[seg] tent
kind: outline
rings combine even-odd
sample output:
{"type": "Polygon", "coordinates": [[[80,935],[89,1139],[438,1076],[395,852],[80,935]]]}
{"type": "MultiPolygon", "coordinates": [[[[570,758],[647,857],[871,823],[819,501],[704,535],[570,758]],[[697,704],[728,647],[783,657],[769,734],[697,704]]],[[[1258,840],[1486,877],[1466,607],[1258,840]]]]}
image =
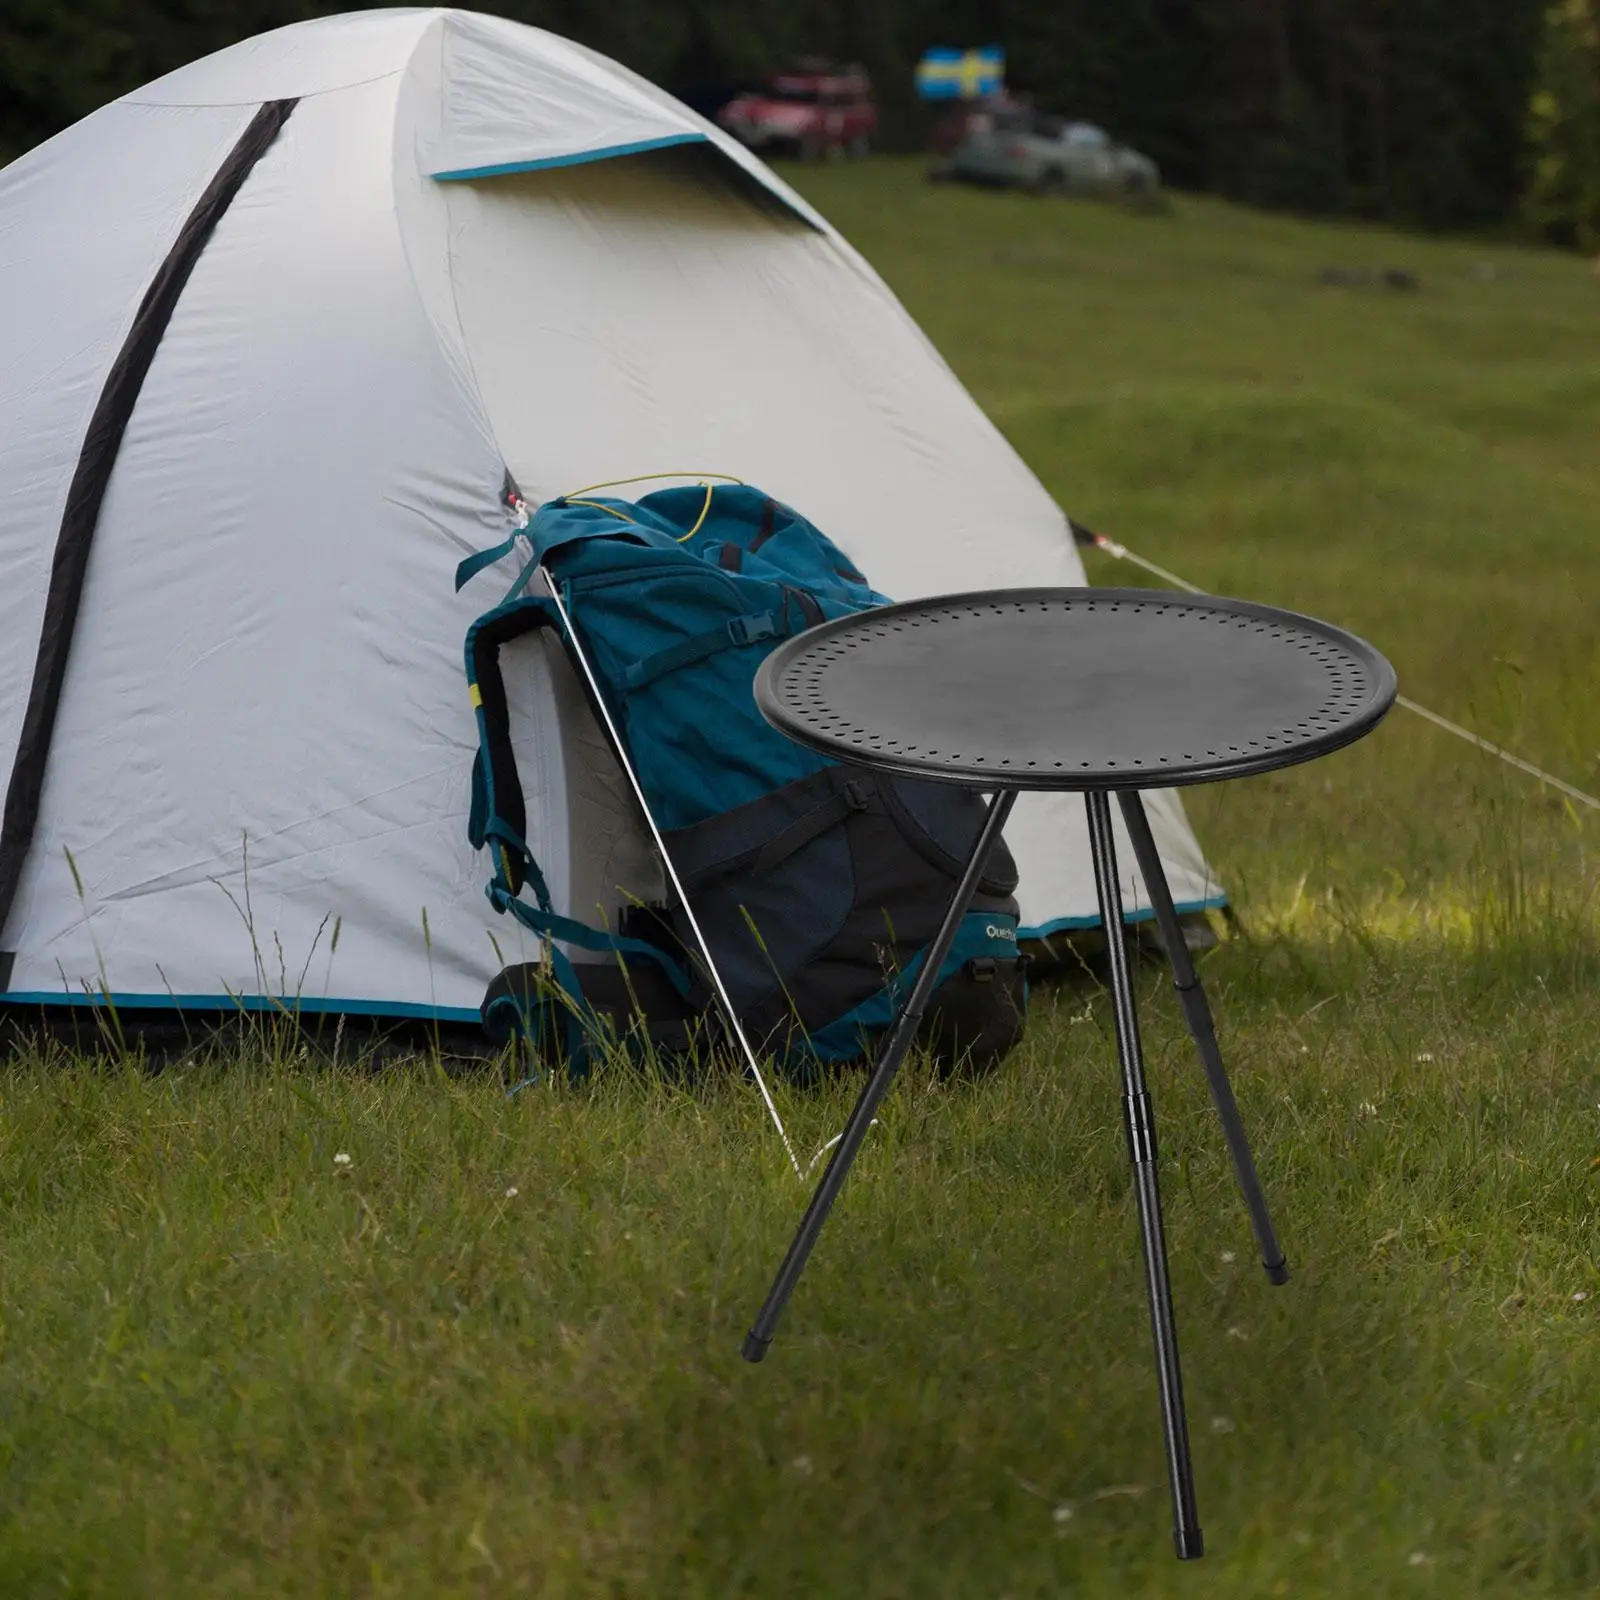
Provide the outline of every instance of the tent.
{"type": "MultiPolygon", "coordinates": [[[[504,537],[506,472],[532,503],[600,481],[651,472],[732,473],[795,505],[842,544],[881,590],[900,597],[1007,584],[1082,583],[1068,523],[863,259],[790,187],[710,124],[622,67],[549,33],[462,11],[392,9],[300,23],[224,50],[111,103],[0,172],[0,780],[8,784],[0,847],[0,1000],[13,1006],[114,999],[120,1007],[265,1007],[469,1020],[500,965],[537,955],[484,899],[485,868],[464,837],[474,730],[460,647],[484,591],[452,592],[457,560],[504,537]]],[[[531,642],[510,662],[531,840],[561,908],[591,920],[659,887],[659,865],[566,663],[531,642]]],[[[1080,801],[1030,795],[1007,830],[1022,871],[1023,918],[1036,931],[1094,924],[1096,907],[1080,801]]],[[[1222,900],[1174,796],[1160,795],[1153,820],[1177,901],[1192,908],[1222,900]]],[[[1146,905],[1129,860],[1123,866],[1130,915],[1146,905]]]]}

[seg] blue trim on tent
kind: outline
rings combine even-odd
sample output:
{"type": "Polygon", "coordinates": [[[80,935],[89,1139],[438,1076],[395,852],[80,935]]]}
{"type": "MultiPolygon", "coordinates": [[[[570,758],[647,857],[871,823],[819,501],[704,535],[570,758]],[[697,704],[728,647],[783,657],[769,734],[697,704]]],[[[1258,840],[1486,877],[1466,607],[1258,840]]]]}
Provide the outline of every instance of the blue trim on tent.
{"type": "Polygon", "coordinates": [[[567,167],[631,155],[694,142],[709,142],[707,135],[697,132],[689,132],[611,146],[554,157],[505,163],[477,168],[451,170],[430,174],[437,181],[465,181],[539,170],[567,167]]]}
{"type": "Polygon", "coordinates": [[[448,1022],[481,1022],[479,1009],[428,1005],[416,1003],[322,998],[231,995],[106,994],[63,991],[23,991],[0,993],[0,1005],[31,1006],[115,1007],[124,1009],[268,1012],[279,1012],[291,1015],[322,1014],[360,1015],[448,1022]]]}
{"type": "MultiPolygon", "coordinates": [[[[1038,939],[1058,932],[1096,928],[1102,924],[1099,915],[1057,918],[1040,925],[1018,928],[1018,940],[1038,939]]],[[[1229,898],[1224,894],[1202,900],[1176,903],[1175,910],[1180,915],[1226,907],[1229,898]]],[[[1153,910],[1147,907],[1142,909],[1124,914],[1124,922],[1129,924],[1152,920],[1154,915],[1153,910]]]]}
{"type": "MultiPolygon", "coordinates": [[[[112,994],[63,991],[0,992],[0,1006],[44,1006],[99,1007],[107,1005],[123,1009],[267,1012],[282,1012],[291,1015],[345,1014],[445,1022],[479,1023],[482,1019],[477,1008],[442,1007],[417,1003],[328,998],[227,995],[112,994]]],[[[1100,927],[1098,915],[1056,918],[1040,925],[1018,928],[1018,940],[1038,939],[1059,932],[1100,927]]],[[[1229,897],[1221,895],[1202,900],[1177,903],[1175,909],[1180,915],[1227,906],[1229,897]]],[[[1126,924],[1152,920],[1153,911],[1146,908],[1124,915],[1126,924]]]]}

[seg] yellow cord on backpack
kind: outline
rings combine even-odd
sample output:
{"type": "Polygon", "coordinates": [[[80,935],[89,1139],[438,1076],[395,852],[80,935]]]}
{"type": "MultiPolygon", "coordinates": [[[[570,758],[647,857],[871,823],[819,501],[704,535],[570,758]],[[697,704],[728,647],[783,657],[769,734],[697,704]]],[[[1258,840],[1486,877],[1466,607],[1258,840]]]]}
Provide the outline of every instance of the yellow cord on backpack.
{"type": "Polygon", "coordinates": [[[631,523],[635,520],[622,512],[594,501],[577,498],[600,489],[671,478],[694,478],[706,489],[705,499],[696,522],[687,533],[675,541],[680,543],[687,542],[701,529],[709,513],[715,486],[709,479],[744,487],[744,480],[732,475],[714,472],[659,472],[615,479],[592,484],[558,497],[565,503],[603,511],[625,522],[631,523]]]}
{"type": "Polygon", "coordinates": [[[577,489],[559,498],[570,501],[573,495],[587,495],[599,489],[670,478],[688,478],[704,484],[707,478],[742,486],[745,481],[734,476],[717,472],[692,471],[675,471],[643,474],[595,483],[577,489]]]}
{"type": "Polygon", "coordinates": [[[709,482],[704,485],[705,489],[705,499],[698,518],[693,526],[688,532],[676,541],[680,543],[687,542],[698,532],[705,521],[710,509],[714,490],[714,486],[709,482]]]}
{"type": "Polygon", "coordinates": [[[622,512],[598,502],[569,496],[562,496],[562,503],[569,505],[576,505],[599,510],[629,524],[634,524],[634,519],[622,512]]]}

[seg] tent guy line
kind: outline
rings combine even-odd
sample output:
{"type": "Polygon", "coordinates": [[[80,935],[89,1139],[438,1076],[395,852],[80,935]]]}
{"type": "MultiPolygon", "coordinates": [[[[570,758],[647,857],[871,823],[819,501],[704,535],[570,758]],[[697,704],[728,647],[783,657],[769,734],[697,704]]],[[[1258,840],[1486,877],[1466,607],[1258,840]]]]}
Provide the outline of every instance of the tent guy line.
{"type": "MultiPolygon", "coordinates": [[[[736,1038],[797,1179],[803,1183],[810,1167],[802,1169],[796,1152],[704,934],[621,737],[561,593],[560,585],[541,564],[534,565],[532,544],[519,532],[517,546],[523,560],[537,573],[543,589],[553,603],[574,656],[581,669],[596,708],[603,720],[611,748],[628,782],[654,842],[662,864],[695,937],[725,1018],[736,1038]]],[[[517,513],[525,528],[528,509],[519,499],[517,513]]]]}
{"type": "MultiPolygon", "coordinates": [[[[1488,753],[1588,807],[1600,812],[1600,799],[1584,791],[1403,695],[1398,695],[1395,702],[1438,727],[1488,753]]],[[[1075,541],[1088,544],[1117,559],[1133,564],[1186,592],[1203,595],[1207,591],[1134,552],[1124,545],[1095,532],[1069,518],[1068,524],[1075,541]]]]}

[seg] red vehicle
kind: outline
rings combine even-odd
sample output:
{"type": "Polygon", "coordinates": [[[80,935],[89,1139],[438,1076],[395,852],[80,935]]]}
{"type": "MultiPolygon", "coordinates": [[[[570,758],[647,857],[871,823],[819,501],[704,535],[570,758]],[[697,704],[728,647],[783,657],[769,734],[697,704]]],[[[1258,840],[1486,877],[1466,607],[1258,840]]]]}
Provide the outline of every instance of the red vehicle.
{"type": "Polygon", "coordinates": [[[775,77],[763,90],[741,94],[723,108],[716,120],[744,144],[762,154],[792,154],[812,160],[835,155],[865,156],[879,125],[869,77],[862,67],[832,68],[808,65],[775,77]]]}

